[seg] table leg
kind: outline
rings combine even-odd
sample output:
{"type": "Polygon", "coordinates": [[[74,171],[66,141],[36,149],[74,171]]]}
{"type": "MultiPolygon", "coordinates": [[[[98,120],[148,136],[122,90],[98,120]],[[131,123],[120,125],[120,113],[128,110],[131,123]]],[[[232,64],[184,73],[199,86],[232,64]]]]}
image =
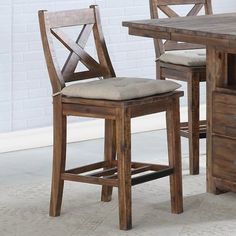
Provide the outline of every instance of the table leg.
{"type": "Polygon", "coordinates": [[[209,46],[207,49],[207,192],[217,194],[223,192],[217,188],[214,181],[213,172],[214,161],[213,150],[214,146],[213,145],[213,131],[214,127],[213,118],[213,94],[215,90],[219,87],[223,87],[227,82],[228,77],[227,68],[228,70],[227,61],[227,56],[226,52],[217,50],[217,48],[209,46]]]}

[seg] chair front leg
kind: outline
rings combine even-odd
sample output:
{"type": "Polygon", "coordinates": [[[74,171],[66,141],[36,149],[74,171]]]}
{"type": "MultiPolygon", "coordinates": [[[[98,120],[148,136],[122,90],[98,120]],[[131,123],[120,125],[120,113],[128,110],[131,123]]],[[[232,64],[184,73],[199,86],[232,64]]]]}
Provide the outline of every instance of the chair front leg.
{"type": "Polygon", "coordinates": [[[65,172],[66,156],[66,136],[67,122],[66,115],[65,117],[62,113],[61,99],[60,96],[58,96],[54,98],[53,103],[53,111],[54,109],[53,116],[53,155],[52,178],[51,193],[50,206],[49,215],[52,216],[58,216],[60,215],[62,200],[64,184],[64,180],[61,179],[61,173],[65,172]]]}
{"type": "MultiPolygon", "coordinates": [[[[116,131],[115,121],[113,120],[105,120],[105,132],[104,151],[104,161],[109,161],[110,163],[109,167],[107,168],[111,167],[112,163],[111,162],[116,159],[116,134],[115,129],[116,131]]],[[[109,186],[103,186],[102,188],[101,201],[107,202],[111,201],[112,195],[112,190],[113,188],[109,186]]]]}
{"type": "Polygon", "coordinates": [[[118,183],[119,206],[119,212],[120,230],[127,230],[132,228],[132,224],[131,189],[131,136],[130,121],[130,117],[128,109],[121,108],[118,114],[118,117],[116,123],[117,143],[118,165],[118,177],[119,185],[118,183]]]}
{"type": "Polygon", "coordinates": [[[173,168],[174,169],[174,173],[170,176],[170,185],[171,201],[171,205],[172,213],[174,213],[178,214],[183,212],[183,204],[182,181],[182,172],[181,155],[180,132],[180,124],[179,103],[179,99],[175,99],[172,104],[170,104],[168,109],[167,110],[166,114],[167,130],[168,150],[169,162],[169,166],[173,168]]]}

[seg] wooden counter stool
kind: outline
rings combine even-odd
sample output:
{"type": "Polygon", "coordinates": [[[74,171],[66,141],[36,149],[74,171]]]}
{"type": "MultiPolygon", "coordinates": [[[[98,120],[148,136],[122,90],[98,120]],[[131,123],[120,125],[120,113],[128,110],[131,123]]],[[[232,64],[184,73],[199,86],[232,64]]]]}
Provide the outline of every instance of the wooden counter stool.
{"type": "MultiPolygon", "coordinates": [[[[206,82],[206,51],[202,45],[198,45],[186,43],[182,43],[168,40],[164,42],[161,40],[156,39],[154,41],[156,56],[156,71],[157,79],[165,79],[165,78],[183,81],[187,82],[188,102],[188,122],[181,123],[181,136],[185,137],[189,139],[189,152],[190,174],[199,174],[199,138],[206,138],[206,121],[199,121],[199,90],[200,82],[206,82]]],[[[169,17],[179,17],[179,15],[170,7],[180,5],[184,6],[188,4],[193,6],[187,16],[188,17],[196,15],[205,7],[205,14],[212,14],[212,7],[211,0],[177,0],[150,0],[150,8],[151,18],[155,19],[159,18],[159,11],[160,11],[169,17]]]]}
{"type": "Polygon", "coordinates": [[[53,121],[54,133],[53,156],[53,169],[50,208],[50,216],[60,216],[64,181],[72,181],[102,185],[102,201],[111,201],[112,187],[118,187],[120,229],[126,230],[132,228],[131,211],[131,186],[139,184],[170,175],[171,208],[173,213],[179,213],[183,212],[181,161],[179,126],[179,97],[184,95],[182,91],[175,91],[179,86],[176,82],[135,78],[116,78],[108,53],[102,32],[98,6],[92,6],[86,9],[55,12],[39,11],[39,18],[43,47],[53,91],[53,121]],[[105,119],[105,160],[100,162],[72,169],[66,171],[66,138],[67,116],[81,116],[105,119]],[[169,165],[162,165],[146,163],[131,162],[131,137],[130,124],[131,118],[164,111],[166,110],[169,165]],[[62,71],[58,66],[53,45],[53,35],[70,51],[62,71]],[[84,50],[86,43],[91,32],[93,32],[98,58],[98,62],[84,50]],[[75,42],[63,32],[63,27],[69,27],[83,25],[81,33],[75,42]],[[89,70],[79,72],[75,72],[78,62],[82,63],[89,70]],[[68,85],[67,82],[84,80],[91,78],[101,78],[96,80],[84,82],[79,82],[68,85]]]}

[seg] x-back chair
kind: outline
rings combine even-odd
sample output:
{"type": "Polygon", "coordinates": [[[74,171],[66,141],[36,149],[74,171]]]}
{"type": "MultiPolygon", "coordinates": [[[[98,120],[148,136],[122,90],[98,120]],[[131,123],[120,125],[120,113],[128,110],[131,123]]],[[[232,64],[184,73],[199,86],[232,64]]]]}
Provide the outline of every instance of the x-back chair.
{"type": "MultiPolygon", "coordinates": [[[[166,78],[183,81],[187,82],[188,118],[188,122],[181,123],[181,136],[185,137],[189,139],[189,152],[190,174],[199,174],[199,138],[206,138],[206,121],[199,121],[199,90],[200,82],[206,82],[206,52],[203,46],[194,44],[176,42],[168,40],[164,42],[155,38],[154,42],[156,55],[156,73],[157,79],[164,79],[166,78]]],[[[211,0],[150,0],[150,12],[153,19],[159,18],[160,12],[164,13],[167,17],[179,17],[179,15],[173,8],[173,6],[180,6],[193,5],[187,16],[188,17],[198,15],[203,8],[205,9],[205,14],[212,14],[212,7],[211,0]]]]}
{"type": "Polygon", "coordinates": [[[183,211],[180,138],[179,131],[179,98],[184,93],[180,91],[174,91],[180,86],[172,81],[162,81],[133,78],[116,78],[108,53],[102,32],[98,6],[92,6],[86,9],[55,12],[39,11],[39,21],[44,51],[53,93],[53,122],[54,132],[52,181],[50,207],[50,216],[59,216],[61,209],[64,181],[74,181],[102,185],[101,201],[111,201],[112,187],[118,187],[120,229],[126,230],[132,228],[131,211],[131,186],[139,184],[170,175],[171,205],[173,213],[179,213],[183,211]],[[72,169],[66,171],[66,138],[67,116],[81,116],[105,119],[105,156],[103,161],[72,169]],[[131,162],[131,143],[130,124],[131,118],[163,111],[166,111],[169,165],[162,165],[145,163],[131,162]],[[61,71],[58,65],[53,46],[53,35],[70,51],[70,53],[61,71]],[[91,32],[94,36],[98,57],[98,62],[84,50],[86,43],[91,32]],[[75,42],[63,32],[63,27],[70,27],[82,24],[82,30],[75,42]],[[67,82],[84,80],[97,77],[99,80],[67,85],[67,82]],[[79,62],[88,68],[88,71],[75,72],[76,67],[79,62]]]}

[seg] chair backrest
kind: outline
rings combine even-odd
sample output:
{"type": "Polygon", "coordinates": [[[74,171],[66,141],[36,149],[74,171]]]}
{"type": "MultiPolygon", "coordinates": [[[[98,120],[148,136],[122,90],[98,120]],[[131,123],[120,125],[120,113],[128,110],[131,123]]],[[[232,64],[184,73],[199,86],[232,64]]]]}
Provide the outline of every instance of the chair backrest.
{"type": "MultiPolygon", "coordinates": [[[[150,14],[152,19],[158,19],[160,11],[170,18],[171,17],[177,17],[181,16],[170,6],[176,6],[178,5],[183,6],[188,5],[192,5],[191,9],[186,16],[196,16],[204,7],[205,13],[206,14],[213,14],[212,11],[212,5],[211,0],[149,0],[150,4],[150,14]]],[[[204,46],[200,45],[192,44],[188,43],[184,43],[173,41],[167,40],[164,42],[161,40],[155,39],[154,42],[155,46],[156,56],[158,57],[166,51],[177,50],[187,49],[191,49],[204,48],[204,46]]]]}
{"type": "Polygon", "coordinates": [[[49,12],[45,10],[38,11],[41,35],[48,71],[54,93],[60,92],[63,87],[65,87],[66,82],[70,82],[74,81],[94,78],[98,77],[99,78],[115,77],[115,74],[107,49],[102,30],[100,16],[98,7],[96,5],[92,5],[89,9],[72,10],[53,12],[49,12]],[[62,69],[60,68],[56,58],[55,47],[53,40],[53,36],[57,39],[70,51],[62,69]],[[94,40],[98,57],[98,61],[88,54],[84,49],[91,33],[93,31],[94,40]],[[74,26],[82,26],[82,29],[76,41],[72,40],[63,30],[64,27],[72,27],[74,26]],[[79,62],[81,62],[88,70],[77,72],[75,71],[79,62]]]}

